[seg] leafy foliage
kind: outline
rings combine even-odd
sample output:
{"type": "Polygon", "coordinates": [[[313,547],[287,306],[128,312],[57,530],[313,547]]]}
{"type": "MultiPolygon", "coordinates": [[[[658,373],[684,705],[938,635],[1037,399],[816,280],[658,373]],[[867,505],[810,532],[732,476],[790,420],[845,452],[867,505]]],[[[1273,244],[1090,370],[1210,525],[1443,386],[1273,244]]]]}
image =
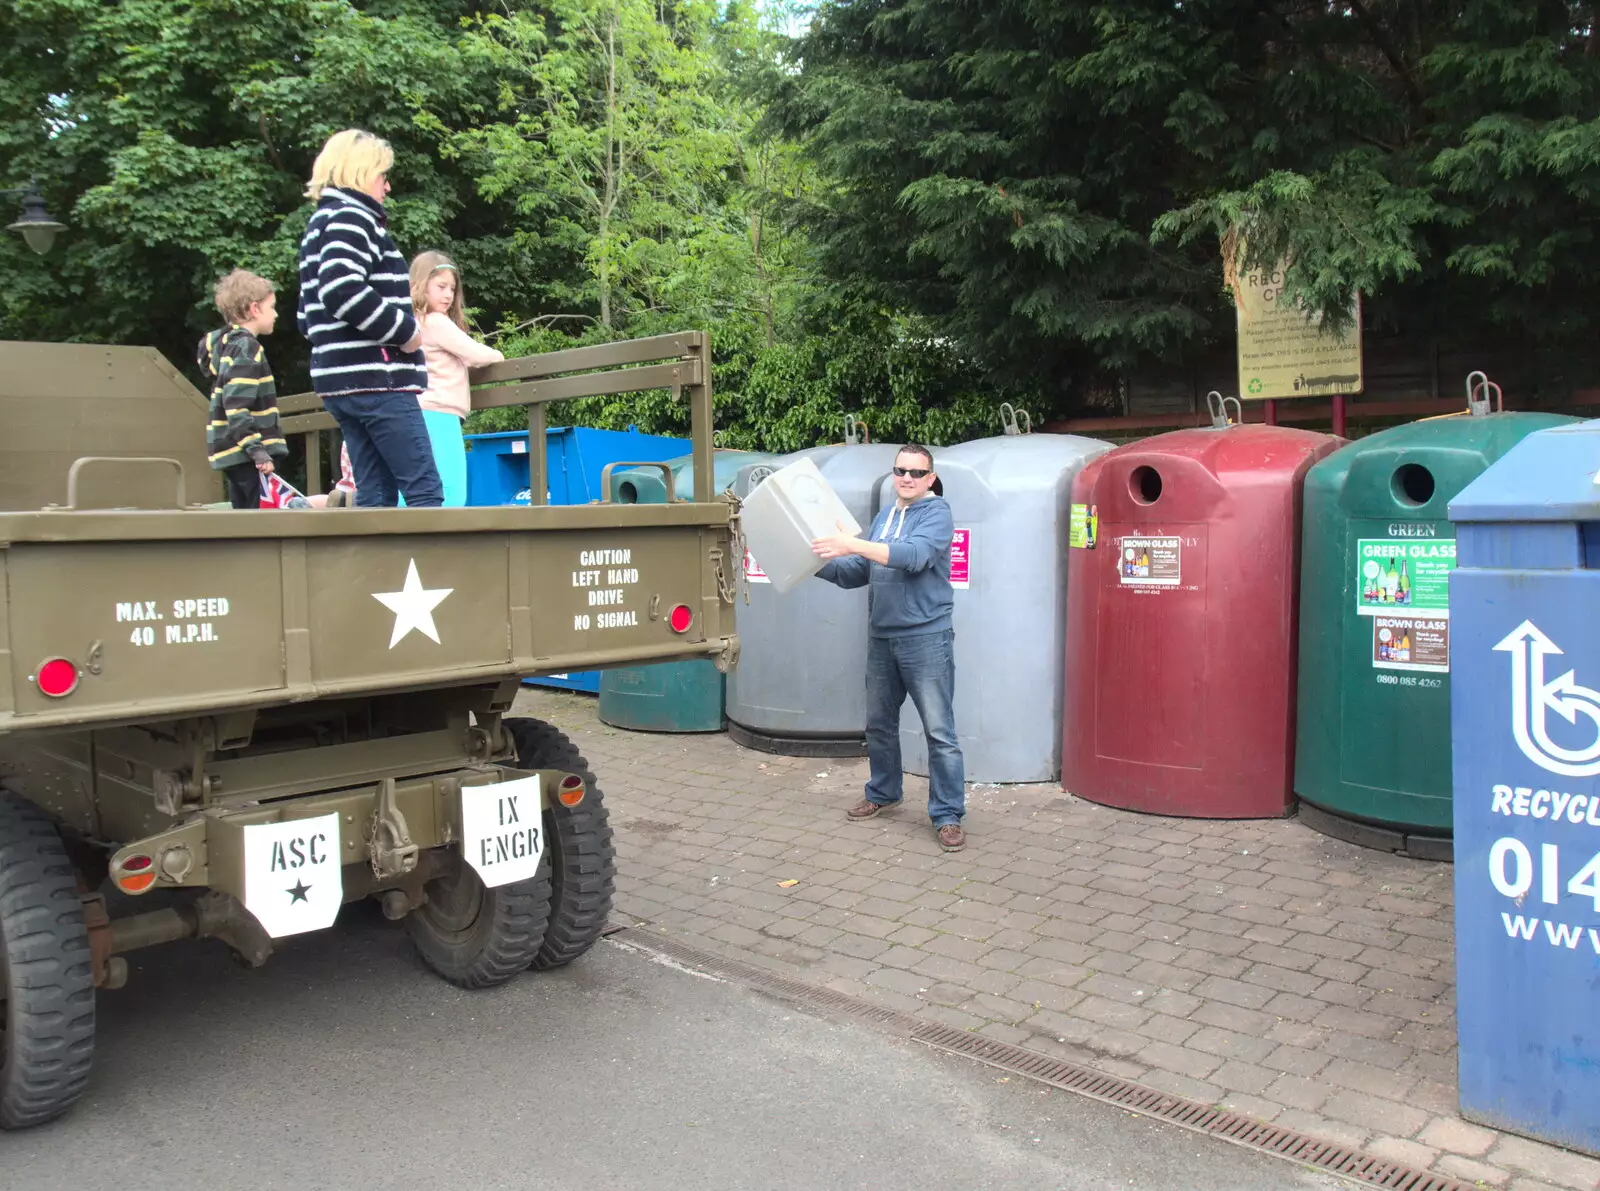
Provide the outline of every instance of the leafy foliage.
{"type": "MultiPolygon", "coordinates": [[[[279,305],[292,309],[295,246],[310,210],[302,192],[312,159],[329,132],[356,124],[387,136],[397,147],[396,190],[390,217],[400,241],[416,247],[453,242],[471,229],[501,222],[491,207],[439,166],[412,122],[410,97],[426,91],[437,105],[467,105],[490,81],[473,73],[451,39],[464,6],[404,0],[361,8],[341,0],[131,0],[111,6],[91,0],[31,0],[0,8],[0,179],[37,178],[52,209],[71,226],[48,258],[34,258],[9,236],[0,245],[0,268],[15,281],[0,293],[0,335],[18,338],[153,343],[186,368],[195,338],[216,321],[209,294],[215,277],[238,265],[259,271],[285,287],[279,305]]],[[[532,291],[528,267],[494,235],[472,238],[471,262],[508,304],[527,300],[532,291]]],[[[291,331],[282,331],[270,347],[279,373],[303,381],[304,346],[291,331]]]]}
{"type": "MultiPolygon", "coordinates": [[[[284,316],[268,349],[284,390],[304,387],[306,347],[293,330],[295,248],[311,208],[302,191],[312,160],[328,133],[355,125],[383,135],[396,147],[389,225],[404,253],[443,247],[460,262],[477,325],[511,353],[694,327],[712,331],[723,440],[742,445],[801,446],[836,435],[846,410],[890,426],[956,435],[966,391],[951,351],[916,323],[818,286],[810,246],[791,216],[825,186],[794,145],[760,125],[759,89],[781,71],[777,38],[742,0],[717,11],[702,0],[559,0],[491,5],[465,0],[22,0],[0,8],[0,185],[38,178],[50,209],[71,226],[48,257],[34,257],[12,236],[0,238],[0,338],[152,343],[189,371],[194,340],[214,323],[211,282],[237,265],[275,279],[284,316]]],[[[687,413],[659,393],[568,403],[553,418],[683,430],[687,413]]],[[[519,416],[502,410],[474,420],[495,427],[519,416]]]]}
{"type": "Polygon", "coordinates": [[[1081,392],[1097,371],[1180,361],[1198,346],[1232,336],[1231,304],[1218,285],[1221,262],[1240,272],[1287,258],[1289,291],[1337,320],[1358,288],[1383,329],[1575,343],[1591,335],[1600,269],[1594,238],[1600,73],[1593,5],[1519,0],[1184,1],[1007,0],[976,6],[951,0],[828,0],[796,49],[794,72],[775,89],[774,117],[839,184],[808,215],[826,273],[971,344],[984,362],[1019,380],[1042,373],[1081,392]]]}

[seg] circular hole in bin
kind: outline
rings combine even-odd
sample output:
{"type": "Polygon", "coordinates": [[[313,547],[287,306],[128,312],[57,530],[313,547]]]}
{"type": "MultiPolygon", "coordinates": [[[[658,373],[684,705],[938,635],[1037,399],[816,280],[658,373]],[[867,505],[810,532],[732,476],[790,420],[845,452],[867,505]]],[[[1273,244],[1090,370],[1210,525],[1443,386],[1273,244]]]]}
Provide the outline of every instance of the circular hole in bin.
{"type": "Polygon", "coordinates": [[[1410,506],[1426,505],[1433,497],[1435,492],[1435,480],[1430,470],[1421,464],[1409,463],[1397,468],[1392,479],[1393,494],[1399,503],[1410,506]]]}
{"type": "Polygon", "coordinates": [[[619,485],[618,495],[619,503],[638,503],[638,492],[635,484],[631,482],[624,482],[619,485]]]}
{"type": "Polygon", "coordinates": [[[1159,499],[1163,486],[1160,473],[1152,467],[1143,465],[1136,468],[1130,473],[1129,480],[1130,493],[1137,502],[1144,504],[1153,504],[1159,499]]]}

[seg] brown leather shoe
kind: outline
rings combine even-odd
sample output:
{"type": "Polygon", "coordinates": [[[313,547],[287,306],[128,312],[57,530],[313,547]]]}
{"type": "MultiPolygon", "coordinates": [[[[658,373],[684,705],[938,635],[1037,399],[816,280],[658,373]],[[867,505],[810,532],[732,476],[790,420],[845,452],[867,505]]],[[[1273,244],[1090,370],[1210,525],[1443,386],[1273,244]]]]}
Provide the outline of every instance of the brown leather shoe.
{"type": "Polygon", "coordinates": [[[963,828],[958,824],[947,824],[937,829],[936,835],[943,852],[955,852],[963,849],[966,841],[963,828]]]}
{"type": "Polygon", "coordinates": [[[864,798],[846,811],[847,817],[852,820],[864,820],[875,816],[886,807],[864,798]]]}

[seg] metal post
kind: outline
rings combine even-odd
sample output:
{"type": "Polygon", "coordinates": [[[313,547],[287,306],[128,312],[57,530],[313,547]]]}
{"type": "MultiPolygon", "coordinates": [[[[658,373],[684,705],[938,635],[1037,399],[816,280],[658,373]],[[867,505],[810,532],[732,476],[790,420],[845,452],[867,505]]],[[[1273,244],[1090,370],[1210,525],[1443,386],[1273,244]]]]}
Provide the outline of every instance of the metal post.
{"type": "Polygon", "coordinates": [[[1344,394],[1334,394],[1332,398],[1332,432],[1336,437],[1346,437],[1346,403],[1344,394]]]}
{"type": "Polygon", "coordinates": [[[1278,424],[1276,399],[1268,399],[1263,402],[1264,410],[1264,423],[1270,426],[1274,426],[1278,424]]]}
{"type": "Polygon", "coordinates": [[[691,410],[692,455],[694,471],[693,499],[697,503],[707,503],[711,501],[714,489],[712,363],[711,339],[708,332],[696,332],[691,349],[698,364],[697,373],[699,380],[688,387],[691,410]]]}
{"type": "Polygon", "coordinates": [[[529,444],[528,463],[530,488],[529,493],[530,506],[544,506],[547,502],[547,489],[546,406],[542,401],[528,405],[529,444]]]}

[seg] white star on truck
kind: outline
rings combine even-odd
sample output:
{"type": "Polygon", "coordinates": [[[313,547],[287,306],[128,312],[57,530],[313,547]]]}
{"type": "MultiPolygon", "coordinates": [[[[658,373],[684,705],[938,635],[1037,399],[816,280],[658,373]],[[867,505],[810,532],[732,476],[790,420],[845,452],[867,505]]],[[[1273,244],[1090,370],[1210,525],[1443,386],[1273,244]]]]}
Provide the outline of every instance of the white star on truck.
{"type": "Polygon", "coordinates": [[[423,588],[414,558],[409,563],[407,575],[402,589],[396,592],[372,593],[374,598],[396,614],[389,646],[391,650],[414,629],[437,643],[441,643],[432,612],[452,592],[453,588],[429,589],[423,588]]]}

